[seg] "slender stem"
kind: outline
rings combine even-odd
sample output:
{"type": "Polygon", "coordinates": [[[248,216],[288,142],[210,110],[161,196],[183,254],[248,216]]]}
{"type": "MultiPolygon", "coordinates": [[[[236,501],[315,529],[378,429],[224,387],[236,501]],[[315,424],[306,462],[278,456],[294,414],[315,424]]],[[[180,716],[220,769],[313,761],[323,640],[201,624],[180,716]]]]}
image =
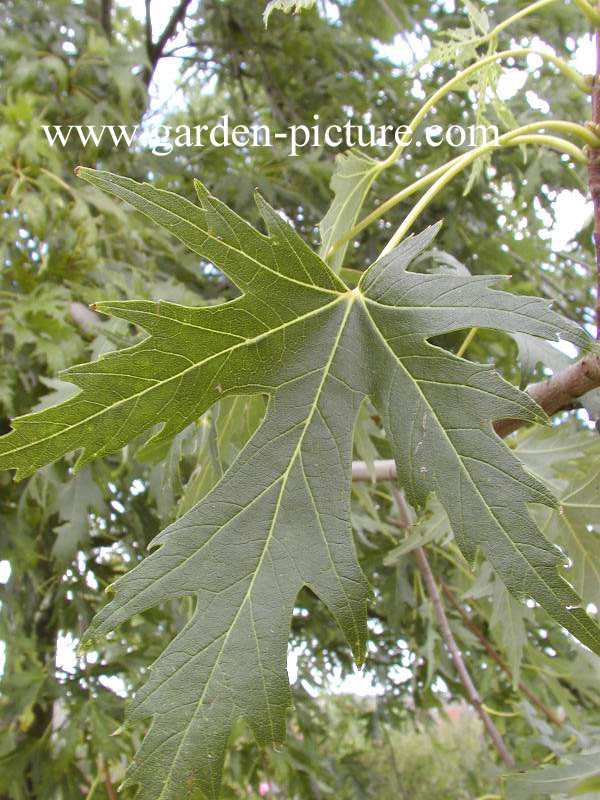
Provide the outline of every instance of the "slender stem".
{"type": "Polygon", "coordinates": [[[102,779],[102,774],[99,770],[96,776],[91,784],[88,792],[86,796],[85,800],[92,800],[93,795],[97,787],[102,779]]]}
{"type": "Polygon", "coordinates": [[[520,11],[514,14],[499,24],[489,33],[482,37],[480,41],[476,44],[483,44],[493,39],[498,34],[522,18],[543,8],[557,1],[558,0],[538,0],[520,11]]]}
{"type": "MultiPolygon", "coordinates": [[[[465,625],[479,640],[488,654],[499,666],[502,669],[512,682],[513,680],[513,674],[511,669],[473,620],[467,613],[446,584],[442,581],[441,583],[443,592],[459,615],[465,625]]],[[[522,694],[528,698],[546,717],[551,723],[559,727],[563,724],[561,721],[526,685],[519,681],[517,685],[522,694]]]]}
{"type": "Polygon", "coordinates": [[[477,334],[478,330],[477,326],[470,329],[470,330],[457,352],[457,357],[462,357],[470,345],[477,334]]]}
{"type": "MultiPolygon", "coordinates": [[[[596,147],[589,151],[588,176],[590,192],[593,203],[594,215],[594,236],[596,267],[596,338],[600,341],[600,148],[596,147]]],[[[596,70],[592,100],[592,123],[596,126],[600,125],[600,28],[596,33],[596,70]]],[[[600,13],[600,1],[598,1],[598,10],[600,13]]]]}
{"type": "MultiPolygon", "coordinates": [[[[554,64],[565,77],[586,93],[592,92],[592,86],[587,79],[571,67],[563,60],[552,54],[530,48],[517,48],[495,53],[485,57],[461,71],[431,95],[416,114],[396,147],[388,157],[374,166],[369,185],[371,185],[380,173],[394,163],[407,145],[411,142],[414,132],[433,107],[451,91],[462,84],[469,77],[487,65],[502,59],[516,58],[531,55],[535,55],[554,64]]],[[[328,256],[336,250],[329,249],[328,256]]],[[[336,244],[336,249],[342,244],[336,244]]],[[[569,123],[575,127],[575,123],[569,123]]]]}
{"type": "MultiPolygon", "coordinates": [[[[382,251],[381,256],[386,254],[396,247],[408,232],[424,210],[443,188],[457,175],[478,158],[498,148],[498,144],[486,144],[479,147],[463,156],[439,178],[415,205],[382,251]]],[[[575,160],[587,163],[586,155],[573,144],[557,137],[542,135],[519,135],[530,126],[523,126],[499,138],[500,146],[510,146],[530,143],[539,144],[545,144],[555,149],[562,150],[572,156],[575,160]]]]}
{"type": "Polygon", "coordinates": [[[45,168],[41,167],[40,172],[55,182],[64,189],[70,193],[73,197],[77,197],[75,190],[68,184],[58,176],[51,172],[45,168]]]}
{"type": "Polygon", "coordinates": [[[447,169],[457,162],[464,155],[462,154],[422,177],[389,198],[342,236],[331,246],[327,252],[326,257],[328,258],[336,252],[339,248],[352,239],[362,231],[396,205],[418,191],[425,188],[435,181],[440,176],[445,173],[447,169]]]}
{"type": "Polygon", "coordinates": [[[551,54],[531,48],[517,48],[495,53],[485,57],[461,71],[434,93],[430,97],[419,110],[408,127],[400,142],[388,158],[381,162],[377,168],[379,172],[394,163],[405,147],[411,140],[416,129],[431,109],[453,89],[463,84],[466,79],[484,67],[498,60],[521,57],[531,55],[536,55],[554,64],[566,77],[588,93],[592,88],[583,76],[578,73],[561,59],[551,54]]]}
{"type": "MultiPolygon", "coordinates": [[[[450,628],[441,597],[439,592],[424,549],[418,546],[414,551],[418,567],[433,606],[440,633],[449,651],[466,694],[483,724],[503,762],[511,769],[515,767],[515,762],[508,750],[499,732],[484,707],[478,692],[471,678],[450,628]]],[[[391,485],[391,491],[400,513],[400,519],[399,527],[406,529],[406,520],[411,520],[411,512],[402,492],[397,486],[391,485]]]]}
{"type": "Polygon", "coordinates": [[[492,708],[486,704],[482,704],[482,706],[490,715],[495,716],[507,718],[513,718],[519,716],[518,712],[503,712],[492,708]]]}
{"type": "Polygon", "coordinates": [[[528,134],[530,135],[516,137],[511,140],[510,144],[539,144],[565,153],[571,156],[573,160],[582,164],[587,165],[587,158],[584,151],[575,145],[561,138],[544,134],[528,134]]]}
{"type": "Polygon", "coordinates": [[[105,762],[104,767],[104,779],[106,791],[109,800],[118,800],[112,781],[109,768],[105,762]]]}
{"type": "Polygon", "coordinates": [[[414,550],[417,563],[431,600],[442,637],[450,653],[462,684],[472,705],[479,716],[502,761],[512,770],[515,766],[515,762],[490,716],[484,708],[479,694],[467,670],[458,647],[451,631],[442,601],[439,593],[427,558],[424,549],[419,547],[414,550]]]}
{"type": "MultiPolygon", "coordinates": [[[[346,243],[392,208],[413,194],[430,185],[461,159],[466,154],[461,154],[406,187],[388,199],[341,237],[331,246],[327,253],[327,259],[346,243]]],[[[550,120],[537,123],[531,123],[519,129],[523,131],[548,130],[554,130],[575,135],[591,147],[600,147],[600,138],[591,130],[587,127],[573,122],[560,120],[550,120]]],[[[583,152],[576,157],[581,161],[583,152]]]]}
{"type": "Polygon", "coordinates": [[[594,27],[599,28],[600,26],[600,9],[596,9],[586,0],[573,0],[573,2],[585,15],[594,27]]]}
{"type": "MultiPolygon", "coordinates": [[[[471,678],[450,628],[441,597],[425,552],[422,547],[417,547],[414,552],[418,567],[422,577],[432,604],[440,632],[453,661],[461,682],[468,698],[482,722],[487,732],[503,762],[511,769],[515,767],[515,762],[508,750],[499,732],[484,707],[480,696],[471,678]]],[[[397,506],[401,511],[403,520],[410,519],[410,510],[402,493],[396,486],[392,485],[391,490],[397,506]]]]}

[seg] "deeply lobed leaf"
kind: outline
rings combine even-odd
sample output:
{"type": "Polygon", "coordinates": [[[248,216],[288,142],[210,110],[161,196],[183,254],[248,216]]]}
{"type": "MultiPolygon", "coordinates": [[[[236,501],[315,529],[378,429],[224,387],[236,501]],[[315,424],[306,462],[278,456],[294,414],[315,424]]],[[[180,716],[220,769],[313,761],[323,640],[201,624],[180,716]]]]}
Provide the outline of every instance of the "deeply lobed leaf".
{"type": "Polygon", "coordinates": [[[261,235],[198,185],[200,207],[174,195],[112,174],[81,169],[82,177],[134,205],[224,271],[244,293],[240,299],[215,307],[187,308],[167,303],[107,302],[98,307],[145,329],[150,336],[136,346],[64,372],[82,391],[60,405],[15,420],[15,430],[0,441],[0,467],[17,467],[20,477],[78,447],[82,450],[78,465],[118,448],[159,421],[164,425],[149,447],[177,433],[219,399],[232,395],[265,393],[269,396],[265,419],[217,485],[196,505],[154,539],[152,555],[113,585],[114,597],[93,622],[86,639],[103,636],[128,617],[174,597],[196,595],[195,615],[152,667],[151,677],[132,703],[131,716],[154,719],[127,777],[143,800],[188,798],[196,785],[206,798],[217,798],[225,746],[234,720],[245,716],[261,743],[282,741],[290,699],[285,666],[290,619],[298,591],[307,585],[324,601],[342,628],[359,664],[365,653],[367,584],[358,564],[352,538],[349,507],[353,426],[362,402],[369,396],[382,418],[409,501],[419,507],[434,491],[446,509],[459,545],[469,559],[480,546],[511,592],[532,596],[583,643],[600,653],[600,631],[582,610],[578,596],[556,572],[561,553],[542,536],[528,512],[528,503],[553,507],[555,502],[541,483],[526,472],[493,431],[492,420],[509,417],[544,423],[545,415],[528,396],[501,379],[490,367],[466,362],[427,342],[430,337],[471,326],[511,329],[543,338],[563,337],[585,348],[589,341],[577,327],[554,314],[542,300],[512,295],[490,288],[499,278],[418,274],[406,268],[431,242],[438,228],[429,229],[374,264],[351,291],[266,203],[257,198],[269,235],[261,235]]]}

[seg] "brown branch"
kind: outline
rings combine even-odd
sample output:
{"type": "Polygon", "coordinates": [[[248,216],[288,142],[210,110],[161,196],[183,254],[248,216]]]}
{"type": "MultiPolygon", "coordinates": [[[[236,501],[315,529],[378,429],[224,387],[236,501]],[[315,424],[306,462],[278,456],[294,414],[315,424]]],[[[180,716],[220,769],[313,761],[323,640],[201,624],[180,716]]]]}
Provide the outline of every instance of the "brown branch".
{"type": "Polygon", "coordinates": [[[146,0],[146,48],[150,62],[150,69],[146,70],[146,85],[148,85],[152,79],[156,66],[162,57],[166,46],[171,38],[175,33],[180,22],[183,22],[189,6],[193,0],[182,0],[174,9],[157,42],[152,43],[152,23],[150,19],[150,0],[146,0]]]}
{"type": "Polygon", "coordinates": [[[154,48],[151,15],[151,0],[145,0],[145,41],[146,51],[149,61],[152,62],[153,48],[154,48]]]}
{"type": "MultiPolygon", "coordinates": [[[[442,589],[444,593],[452,605],[459,614],[464,624],[479,640],[488,654],[499,666],[502,669],[512,682],[513,680],[513,674],[511,669],[459,602],[444,581],[441,581],[442,589]]],[[[525,696],[545,715],[549,722],[559,727],[562,725],[562,721],[524,684],[520,680],[517,685],[521,693],[525,696]]]]}
{"type": "MultiPolygon", "coordinates": [[[[543,408],[548,416],[552,416],[562,410],[571,406],[579,397],[600,386],[600,356],[593,354],[589,354],[578,362],[569,366],[557,373],[548,380],[529,386],[527,391],[534,400],[543,408]]],[[[499,436],[503,438],[513,431],[525,424],[523,420],[502,420],[494,423],[494,429],[499,436]]]]}
{"type": "MultiPolygon", "coordinates": [[[[600,356],[596,354],[588,354],[583,359],[565,368],[549,379],[529,386],[526,391],[544,410],[549,417],[560,411],[571,407],[578,398],[590,391],[600,387],[600,356]]],[[[396,479],[396,464],[391,460],[380,460],[374,462],[375,479],[379,481],[396,479]]],[[[496,434],[502,438],[527,423],[520,419],[505,419],[494,422],[493,426],[496,434]]],[[[352,465],[352,479],[356,481],[371,481],[371,476],[365,462],[355,461],[352,465]]]]}
{"type": "MultiPolygon", "coordinates": [[[[594,214],[594,236],[596,263],[596,338],[600,340],[600,150],[592,148],[589,152],[588,172],[590,193],[593,202],[594,214]]],[[[600,126],[600,30],[596,30],[596,72],[592,97],[592,122],[594,126],[600,126]]],[[[600,12],[600,0],[596,6],[600,12]]]]}
{"type": "Polygon", "coordinates": [[[191,0],[181,0],[172,13],[167,24],[160,35],[156,43],[153,42],[152,28],[150,10],[150,4],[151,0],[145,0],[146,15],[145,16],[146,40],[146,49],[150,63],[150,67],[146,69],[144,77],[147,87],[150,83],[157,65],[164,52],[166,46],[175,33],[180,22],[184,21],[188,8],[191,4],[191,0]]]}
{"type": "Polygon", "coordinates": [[[107,796],[109,800],[118,800],[112,781],[109,769],[107,764],[104,764],[104,779],[107,796]]]}
{"type": "Polygon", "coordinates": [[[109,42],[112,42],[112,0],[101,0],[101,24],[104,31],[109,42]]]}
{"type": "Polygon", "coordinates": [[[467,670],[455,640],[449,626],[448,620],[430,567],[424,549],[418,546],[414,551],[418,566],[428,591],[434,610],[442,637],[450,653],[468,698],[481,720],[490,738],[504,763],[512,770],[515,766],[515,762],[512,756],[508,751],[502,737],[488,714],[483,707],[479,694],[467,670]]]}
{"type": "MultiPolygon", "coordinates": [[[[515,767],[515,762],[491,718],[484,708],[478,692],[471,678],[450,628],[441,597],[439,592],[425,552],[422,547],[417,547],[414,551],[416,560],[432,603],[440,632],[452,659],[468,699],[478,715],[503,762],[511,769],[515,767]]],[[[401,491],[396,487],[392,485],[392,494],[399,510],[401,519],[398,526],[407,529],[406,521],[411,519],[411,512],[401,491]]]]}

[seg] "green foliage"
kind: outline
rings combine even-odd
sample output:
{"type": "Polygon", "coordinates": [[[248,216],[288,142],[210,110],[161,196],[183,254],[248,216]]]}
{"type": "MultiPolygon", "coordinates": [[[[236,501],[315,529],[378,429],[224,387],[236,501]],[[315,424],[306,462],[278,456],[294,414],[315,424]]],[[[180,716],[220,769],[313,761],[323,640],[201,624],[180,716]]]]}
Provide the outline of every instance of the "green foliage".
{"type": "MultiPolygon", "coordinates": [[[[365,699],[342,696],[328,698],[311,720],[312,729],[320,732],[316,743],[320,751],[322,768],[319,774],[319,784],[313,783],[313,794],[344,800],[467,800],[498,789],[501,780],[495,774],[495,766],[486,749],[481,724],[465,706],[454,706],[445,713],[417,713],[402,721],[386,719],[380,698],[365,699]]],[[[304,761],[298,748],[299,740],[291,731],[289,745],[294,757],[297,774],[302,776],[304,761]]],[[[295,787],[284,779],[285,770],[273,771],[279,788],[293,794],[295,787]]],[[[285,754],[274,754],[274,760],[285,762],[285,754]]]]}
{"type": "Polygon", "coordinates": [[[240,715],[247,719],[260,743],[282,742],[289,699],[283,665],[289,620],[298,591],[305,585],[324,601],[341,626],[359,664],[364,659],[366,586],[351,544],[346,500],[350,478],[351,434],[360,402],[369,395],[382,417],[410,503],[419,508],[434,490],[444,505],[457,540],[469,561],[480,547],[514,595],[529,594],[585,644],[600,652],[600,637],[594,624],[577,605],[580,600],[556,572],[557,555],[537,532],[527,512],[527,503],[554,505],[543,485],[528,477],[491,432],[490,419],[508,417],[542,421],[536,405],[489,370],[466,363],[424,341],[429,337],[471,325],[513,329],[548,338],[558,334],[586,348],[584,333],[546,309],[544,301],[518,298],[489,288],[498,278],[432,276],[406,271],[409,264],[432,242],[436,227],[407,242],[365,272],[356,290],[349,290],[258,195],[257,201],[270,236],[265,238],[196,184],[201,208],[175,195],[110,174],[80,169],[80,176],[134,205],[224,271],[244,294],[229,304],[198,309],[136,301],[98,303],[95,308],[143,327],[151,335],[133,347],[62,373],[83,391],[61,404],[13,421],[14,431],[3,440],[1,466],[17,467],[20,478],[77,447],[83,448],[76,467],[125,445],[157,423],[163,423],[139,454],[166,442],[223,396],[264,391],[271,395],[264,422],[212,493],[152,542],[161,548],[115,585],[116,597],[96,619],[87,636],[88,642],[148,607],[193,592],[198,597],[194,616],[153,667],[152,677],[133,705],[133,717],[154,716],[154,722],[128,777],[145,798],[178,797],[193,780],[208,798],[218,796],[221,766],[232,722],[240,715]],[[401,414],[386,399],[399,394],[405,398],[401,414]],[[241,657],[248,668],[242,675],[236,669],[241,657]],[[199,668],[207,679],[191,683],[199,668]]]}
{"type": "Polygon", "coordinates": [[[335,272],[340,271],[348,246],[348,240],[329,257],[328,251],[346,233],[352,229],[371,185],[376,176],[376,163],[362,154],[350,152],[338,156],[336,170],[332,178],[331,187],[334,194],[334,199],[320,225],[321,239],[320,256],[326,260],[335,272]]]}
{"type": "MultiPolygon", "coordinates": [[[[319,223],[328,215],[334,240],[346,232],[328,206],[351,194],[352,181],[340,181],[345,162],[375,165],[391,153],[379,147],[339,157],[337,148],[315,148],[292,160],[276,140],[274,148],[180,148],[169,157],[153,157],[142,138],[135,147],[49,146],[40,126],[63,124],[214,124],[224,112],[243,124],[268,124],[275,133],[292,124],[360,122],[406,124],[456,68],[515,41],[538,49],[541,38],[566,61],[590,23],[573,3],[551,2],[484,42],[498,24],[527,9],[520,0],[484,4],[489,33],[481,25],[482,4],[433,4],[418,0],[341,0],[302,14],[272,14],[265,30],[263,0],[202,0],[191,4],[162,56],[185,40],[168,58],[182,67],[176,104],[155,105],[145,27],[123,3],[5,0],[0,28],[0,228],[0,320],[0,426],[4,434],[15,416],[60,404],[79,389],[56,379],[57,372],[121,348],[143,347],[143,325],[86,311],[91,301],[209,310],[239,294],[227,277],[163,229],[73,176],[75,163],[120,173],[191,198],[196,174],[243,219],[260,224],[253,196],[255,186],[315,250],[319,247],[319,223]],[[453,47],[450,64],[439,52],[430,68],[414,70],[409,48],[434,47],[443,39],[453,47]]],[[[326,695],[353,671],[351,648],[318,596],[304,587],[290,612],[291,643],[298,667],[285,749],[260,747],[244,722],[233,724],[224,769],[224,797],[257,797],[261,780],[289,798],[398,796],[398,773],[413,796],[474,797],[504,793],[483,742],[480,762],[469,746],[477,728],[461,729],[459,752],[427,724],[415,738],[407,729],[414,714],[464,696],[415,566],[413,547],[424,543],[436,577],[468,616],[468,625],[444,593],[451,629],[486,706],[503,714],[493,718],[521,767],[597,751],[599,663],[538,605],[512,597],[479,549],[471,565],[464,560],[442,504],[431,495],[404,542],[388,486],[353,483],[349,495],[355,556],[374,591],[367,597],[368,653],[364,673],[382,694],[376,706],[352,702],[329,709],[326,695]],[[524,701],[524,687],[564,722],[548,722],[541,707],[524,701]],[[491,644],[513,671],[510,677],[482,643],[491,644]],[[393,769],[388,734],[399,771],[393,769]]],[[[194,598],[172,599],[135,614],[83,656],[74,654],[83,632],[105,602],[103,590],[143,562],[148,542],[210,494],[260,425],[265,409],[265,395],[220,395],[211,409],[163,438],[154,426],[76,472],[69,453],[19,483],[0,475],[0,560],[1,583],[0,794],[14,800],[104,800],[119,785],[147,729],[146,719],[123,719],[125,703],[148,677],[147,668],[194,619],[194,598]]],[[[562,188],[586,190],[586,172],[548,149],[494,151],[492,163],[475,163],[468,197],[459,176],[434,200],[418,222],[421,230],[444,217],[433,259],[462,275],[513,274],[512,291],[552,299],[562,315],[589,327],[593,322],[593,256],[590,225],[584,220],[574,242],[555,253],[549,235],[556,220],[555,194],[562,188]]],[[[598,605],[597,504],[598,437],[586,424],[583,410],[555,417],[553,427],[518,433],[507,444],[533,477],[562,502],[563,515],[547,506],[528,507],[539,528],[562,552],[560,573],[585,599],[598,605]]],[[[491,92],[507,62],[472,74],[472,79],[435,106],[425,124],[470,124],[483,117],[507,126],[558,118],[583,121],[589,117],[589,98],[547,63],[539,67],[520,58],[510,65],[527,80],[506,109],[491,92]],[[529,92],[549,101],[550,109],[534,110],[529,92]]],[[[544,339],[517,334],[520,349],[499,331],[480,330],[465,353],[471,361],[493,366],[514,386],[539,379],[566,360],[544,339]]],[[[463,151],[412,146],[366,187],[359,179],[346,227],[463,151]]],[[[330,264],[353,289],[412,206],[409,197],[332,256],[330,264]]],[[[379,412],[366,401],[356,419],[352,456],[370,462],[393,455],[379,412]]],[[[430,345],[456,353],[465,332],[458,330],[435,337],[430,345]]],[[[410,269],[433,276],[430,253],[413,262],[410,269]]],[[[279,643],[277,668],[282,683],[285,630],[279,643]]],[[[128,800],[136,793],[131,785],[120,792],[128,800]]],[[[398,398],[397,417],[409,414],[398,398]]]]}
{"type": "Polygon", "coordinates": [[[302,10],[311,8],[314,4],[316,0],[269,0],[263,13],[263,17],[265,25],[267,27],[269,18],[273,11],[278,10],[288,13],[293,12],[297,14],[301,12],[302,10]]]}
{"type": "Polygon", "coordinates": [[[600,787],[600,769],[599,764],[600,752],[593,752],[585,754],[572,756],[567,759],[570,763],[565,765],[544,767],[521,776],[515,775],[508,780],[508,787],[507,794],[508,800],[532,800],[550,795],[557,798],[562,798],[585,795],[592,798],[600,787]]]}

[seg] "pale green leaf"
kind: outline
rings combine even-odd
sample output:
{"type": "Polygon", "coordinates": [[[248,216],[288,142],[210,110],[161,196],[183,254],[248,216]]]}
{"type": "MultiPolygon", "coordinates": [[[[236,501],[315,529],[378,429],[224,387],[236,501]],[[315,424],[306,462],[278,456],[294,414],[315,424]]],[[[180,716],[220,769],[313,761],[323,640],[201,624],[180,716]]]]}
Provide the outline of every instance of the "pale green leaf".
{"type": "Polygon", "coordinates": [[[91,467],[88,465],[81,470],[69,481],[63,485],[57,497],[53,510],[57,512],[62,523],[55,529],[56,539],[52,548],[52,554],[57,561],[62,564],[69,562],[74,556],[78,548],[89,539],[90,524],[89,519],[89,511],[94,510],[101,513],[104,508],[104,500],[92,473],[91,467]]]}
{"type": "Polygon", "coordinates": [[[575,431],[570,425],[565,430],[551,431],[535,430],[522,439],[516,449],[517,454],[529,468],[543,479],[560,501],[559,509],[538,509],[534,512],[539,526],[548,539],[562,548],[569,555],[570,565],[566,576],[585,603],[593,603],[600,608],[600,438],[595,431],[575,431]]]}
{"type": "Polygon", "coordinates": [[[498,580],[493,581],[492,613],[490,624],[507,657],[513,678],[513,688],[517,690],[520,679],[520,671],[524,648],[527,643],[527,632],[525,624],[525,617],[529,615],[527,607],[508,592],[505,586],[498,580]]]}
{"type": "Polygon", "coordinates": [[[567,366],[572,362],[571,358],[548,342],[522,333],[512,332],[511,336],[517,344],[519,352],[519,360],[521,367],[521,381],[523,386],[528,382],[540,363],[550,368],[555,372],[567,366]]]}
{"type": "Polygon", "coordinates": [[[478,8],[472,0],[462,0],[462,1],[466,8],[470,19],[483,35],[487,34],[489,30],[489,19],[486,13],[478,8]]]}
{"type": "Polygon", "coordinates": [[[243,295],[223,305],[189,308],[170,303],[105,301],[98,308],[147,330],[149,337],[134,346],[64,372],[82,391],[62,404],[14,421],[14,431],[0,441],[0,467],[16,467],[22,476],[74,449],[81,449],[79,465],[115,449],[162,422],[147,447],[169,440],[223,397],[268,394],[265,419],[222,478],[203,500],[153,539],[153,553],[111,587],[115,597],[95,619],[85,639],[90,643],[136,613],[184,595],[196,595],[195,614],[154,664],[130,711],[132,719],[152,717],[152,723],[126,779],[138,787],[141,800],[181,800],[196,786],[207,799],[218,796],[222,762],[231,726],[243,716],[261,743],[282,742],[290,699],[286,670],[287,638],[297,593],[306,585],[326,604],[342,628],[359,664],[365,654],[367,585],[356,558],[351,534],[349,502],[353,429],[361,404],[370,397],[385,428],[408,501],[421,509],[433,491],[444,506],[458,544],[471,561],[479,547],[512,593],[531,596],[586,645],[600,653],[600,631],[581,608],[578,596],[556,571],[561,555],[540,533],[527,510],[530,503],[554,506],[552,495],[530,475],[493,431],[492,420],[508,417],[544,423],[545,416],[529,397],[501,379],[489,365],[472,364],[428,343],[430,337],[471,326],[519,330],[548,339],[561,336],[585,348],[589,340],[579,328],[554,314],[544,301],[491,289],[499,277],[417,274],[406,268],[431,243],[438,226],[408,240],[369,269],[351,291],[260,197],[256,199],[270,235],[260,234],[198,185],[200,207],[170,193],[107,173],[81,169],[81,176],[137,207],[227,274],[243,295]]]}
{"type": "Polygon", "coordinates": [[[597,778],[600,774],[600,751],[594,753],[571,755],[562,760],[570,763],[543,767],[518,775],[512,775],[507,778],[507,800],[534,800],[539,797],[545,797],[561,794],[574,794],[582,781],[591,778],[597,778]]]}
{"type": "Polygon", "coordinates": [[[320,254],[335,273],[339,273],[348,247],[349,241],[343,244],[330,255],[329,252],[333,245],[355,225],[360,210],[371,185],[377,174],[377,162],[359,152],[349,151],[336,156],[336,167],[331,182],[331,188],[334,193],[332,204],[320,224],[321,240],[320,254]]]}
{"type": "Polygon", "coordinates": [[[270,0],[267,4],[263,13],[263,19],[266,27],[270,16],[275,10],[280,10],[287,14],[293,11],[296,15],[303,10],[309,9],[315,4],[315,0],[270,0]]]}

